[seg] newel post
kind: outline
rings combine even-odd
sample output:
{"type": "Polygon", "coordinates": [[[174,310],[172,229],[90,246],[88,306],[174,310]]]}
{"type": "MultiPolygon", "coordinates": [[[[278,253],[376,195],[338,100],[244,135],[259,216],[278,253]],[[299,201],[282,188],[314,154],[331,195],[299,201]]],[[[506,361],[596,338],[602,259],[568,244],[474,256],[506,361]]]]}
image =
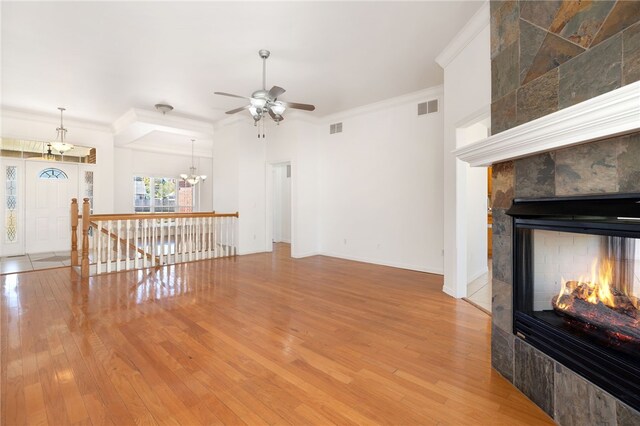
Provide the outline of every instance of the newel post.
{"type": "Polygon", "coordinates": [[[89,237],[90,211],[89,198],[83,198],[82,229],[83,237],[82,244],[81,273],[82,277],[89,277],[89,237]]]}
{"type": "Polygon", "coordinates": [[[78,239],[77,235],[78,219],[78,204],[76,198],[72,198],[71,207],[71,266],[79,266],[78,251],[78,239]]]}

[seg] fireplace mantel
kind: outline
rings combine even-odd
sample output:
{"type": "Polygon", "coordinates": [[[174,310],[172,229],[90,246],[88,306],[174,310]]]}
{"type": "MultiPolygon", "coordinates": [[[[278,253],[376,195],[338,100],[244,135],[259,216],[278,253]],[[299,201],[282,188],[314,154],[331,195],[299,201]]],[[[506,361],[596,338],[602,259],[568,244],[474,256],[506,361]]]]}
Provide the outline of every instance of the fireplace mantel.
{"type": "Polygon", "coordinates": [[[640,81],[620,88],[502,132],[453,151],[457,157],[473,166],[487,166],[496,163],[595,140],[640,130],[640,81]]]}

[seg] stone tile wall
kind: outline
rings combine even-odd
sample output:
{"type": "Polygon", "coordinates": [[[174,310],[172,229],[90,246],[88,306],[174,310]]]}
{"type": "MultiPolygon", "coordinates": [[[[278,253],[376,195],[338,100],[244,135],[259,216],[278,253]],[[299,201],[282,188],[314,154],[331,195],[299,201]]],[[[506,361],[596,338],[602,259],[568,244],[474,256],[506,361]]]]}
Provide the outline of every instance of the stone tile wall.
{"type": "Polygon", "coordinates": [[[612,425],[640,424],[640,413],[621,403],[607,393],[566,368],[514,335],[512,324],[512,221],[505,213],[514,198],[528,198],[612,193],[621,192],[640,192],[640,133],[636,133],[537,155],[495,165],[493,169],[493,236],[492,366],[561,425],[607,424],[612,425]]]}
{"type": "Polygon", "coordinates": [[[497,133],[607,92],[640,79],[640,1],[534,1],[491,1],[492,117],[492,133],[497,133]]]}
{"type": "MultiPolygon", "coordinates": [[[[492,113],[492,133],[497,133],[583,101],[640,79],[640,1],[492,1],[491,6],[492,113]]],[[[511,218],[505,214],[514,197],[528,198],[624,192],[640,192],[640,133],[580,145],[494,165],[493,170],[493,295],[492,366],[543,409],[561,425],[579,425],[594,424],[623,425],[640,424],[640,414],[515,336],[512,327],[512,275],[511,218]]]]}

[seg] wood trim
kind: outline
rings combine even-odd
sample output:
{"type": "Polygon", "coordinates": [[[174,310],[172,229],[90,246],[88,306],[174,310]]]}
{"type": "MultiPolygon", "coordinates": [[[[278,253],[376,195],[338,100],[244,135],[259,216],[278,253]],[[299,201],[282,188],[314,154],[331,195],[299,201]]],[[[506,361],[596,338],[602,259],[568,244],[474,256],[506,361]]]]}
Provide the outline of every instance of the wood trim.
{"type": "Polygon", "coordinates": [[[71,205],[71,266],[79,266],[78,251],[78,237],[77,232],[79,216],[77,199],[73,197],[71,205]]]}
{"type": "Polygon", "coordinates": [[[82,252],[81,265],[81,277],[89,277],[89,235],[90,209],[89,198],[83,198],[83,216],[87,218],[87,220],[83,220],[82,224],[83,236],[82,252]]]}
{"type": "Polygon", "coordinates": [[[106,214],[90,215],[91,221],[123,220],[133,220],[156,219],[188,218],[219,217],[239,217],[239,212],[231,213],[199,212],[194,212],[192,213],[146,213],[124,214],[106,214]]]}

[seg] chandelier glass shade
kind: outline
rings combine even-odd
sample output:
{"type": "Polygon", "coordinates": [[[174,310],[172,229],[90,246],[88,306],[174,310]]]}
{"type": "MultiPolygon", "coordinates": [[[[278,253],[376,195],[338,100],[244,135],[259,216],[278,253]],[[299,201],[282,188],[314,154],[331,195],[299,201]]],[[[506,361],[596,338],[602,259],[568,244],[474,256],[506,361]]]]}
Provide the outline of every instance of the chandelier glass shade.
{"type": "Polygon", "coordinates": [[[49,151],[51,150],[51,147],[63,155],[67,152],[74,148],[74,145],[68,143],[64,141],[66,134],[67,130],[63,124],[63,113],[66,108],[58,107],[60,111],[60,116],[61,120],[60,127],[56,128],[57,133],[56,140],[48,145],[49,151]]]}
{"type": "Polygon", "coordinates": [[[194,142],[196,141],[192,138],[192,164],[189,170],[189,174],[181,174],[180,177],[184,181],[188,183],[192,186],[197,185],[201,181],[206,180],[207,176],[205,175],[198,175],[197,170],[194,164],[194,142]]]}

